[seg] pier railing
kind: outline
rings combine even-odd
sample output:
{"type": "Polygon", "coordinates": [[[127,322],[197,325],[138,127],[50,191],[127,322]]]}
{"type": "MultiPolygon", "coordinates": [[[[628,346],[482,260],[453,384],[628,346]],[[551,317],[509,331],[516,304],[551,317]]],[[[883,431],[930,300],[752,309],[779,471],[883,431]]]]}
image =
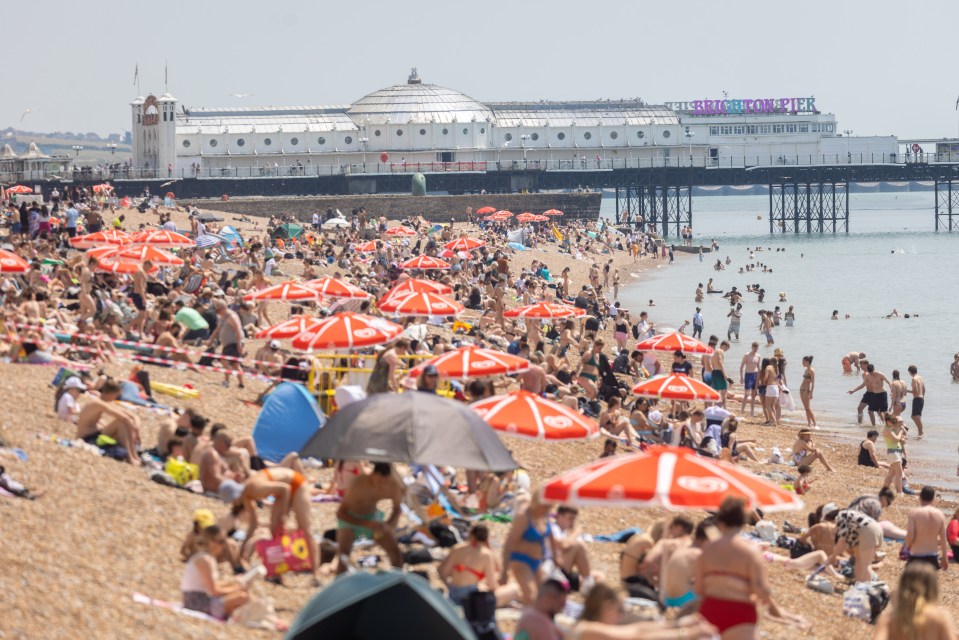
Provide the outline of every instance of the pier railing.
{"type": "Polygon", "coordinates": [[[729,156],[717,158],[678,154],[676,149],[670,149],[671,154],[649,157],[631,157],[576,156],[564,158],[441,162],[355,162],[335,164],[303,164],[255,166],[214,165],[219,159],[210,159],[211,166],[181,167],[173,170],[129,167],[79,167],[65,171],[0,171],[0,184],[7,184],[55,179],[70,181],[108,180],[254,178],[285,178],[409,174],[519,172],[597,172],[618,170],[695,167],[707,168],[754,168],[790,166],[827,166],[959,163],[959,153],[930,154],[926,153],[869,153],[729,156]]]}

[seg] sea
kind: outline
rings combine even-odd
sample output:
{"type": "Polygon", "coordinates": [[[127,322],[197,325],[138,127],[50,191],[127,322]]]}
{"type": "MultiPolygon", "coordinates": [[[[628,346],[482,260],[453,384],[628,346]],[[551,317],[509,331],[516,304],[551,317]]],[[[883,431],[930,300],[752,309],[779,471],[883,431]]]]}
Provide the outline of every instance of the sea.
{"type": "MultiPolygon", "coordinates": [[[[720,250],[699,256],[677,253],[673,264],[659,263],[620,291],[619,301],[635,315],[645,309],[660,330],[677,328],[701,306],[705,322],[704,337],[713,334],[726,338],[729,304],[721,295],[710,295],[698,306],[694,297],[697,284],[712,278],[716,289],[745,291],[748,284],[757,284],[767,291],[763,304],[751,292],[744,295],[741,340],[733,343],[726,360],[738,380],[738,365],[753,340],[761,342],[760,354],[768,356],[778,346],[787,358],[786,378],[795,396],[797,411],[787,414],[788,426],[806,426],[798,396],[803,356],[812,355],[816,379],[813,407],[821,428],[851,441],[860,441],[867,429],[856,425],[856,408],[863,391],[848,393],[862,381],[858,375],[843,375],[841,360],[850,351],[862,351],[888,379],[895,368],[909,385],[908,367],[915,364],[927,387],[923,421],[926,438],[908,442],[912,483],[933,482],[938,486],[959,490],[959,384],[952,383],[949,367],[959,349],[959,335],[954,326],[959,308],[959,270],[956,266],[959,233],[934,232],[934,193],[928,192],[850,194],[849,232],[833,234],[769,233],[769,196],[704,196],[692,198],[694,244],[709,246],[714,239],[720,250]],[[795,327],[778,326],[774,331],[775,347],[767,347],[759,331],[757,310],[778,307],[784,312],[792,305],[796,316],[795,327]],[[766,265],[770,272],[755,271],[739,274],[739,269],[749,264],[766,265]],[[723,271],[716,271],[715,261],[732,259],[723,271]],[[833,311],[838,311],[840,320],[830,320],[833,311]],[[886,318],[895,308],[901,316],[886,318]],[[779,302],[779,292],[784,292],[787,302],[779,302]]],[[[615,198],[605,193],[600,214],[609,219],[615,217],[615,198]]],[[[916,434],[907,409],[904,416],[912,437],[916,434]]]]}

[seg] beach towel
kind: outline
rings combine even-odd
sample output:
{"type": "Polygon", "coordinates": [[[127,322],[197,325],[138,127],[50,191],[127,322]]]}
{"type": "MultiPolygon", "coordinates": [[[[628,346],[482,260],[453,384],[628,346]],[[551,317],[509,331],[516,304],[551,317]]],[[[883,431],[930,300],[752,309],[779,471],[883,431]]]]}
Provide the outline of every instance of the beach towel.
{"type": "Polygon", "coordinates": [[[219,624],[225,624],[225,622],[207,614],[200,612],[184,608],[181,604],[155,599],[140,593],[135,592],[132,597],[135,602],[142,604],[159,607],[173,612],[182,615],[219,624]]]}
{"type": "Polygon", "coordinates": [[[593,540],[597,542],[612,542],[624,544],[634,535],[641,534],[643,529],[636,527],[624,529],[610,534],[602,534],[593,536],[593,540]]]}

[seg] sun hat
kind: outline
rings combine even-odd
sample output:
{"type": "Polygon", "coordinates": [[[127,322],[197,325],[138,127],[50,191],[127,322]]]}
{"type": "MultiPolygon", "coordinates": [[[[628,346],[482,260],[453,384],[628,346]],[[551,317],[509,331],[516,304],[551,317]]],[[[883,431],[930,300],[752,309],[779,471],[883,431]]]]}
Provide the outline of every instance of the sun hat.
{"type": "Polygon", "coordinates": [[[280,345],[281,346],[279,341],[274,339],[269,342],[269,346],[271,350],[276,350],[280,349],[280,345]]]}
{"type": "Polygon", "coordinates": [[[76,376],[71,376],[65,381],[64,386],[65,389],[78,389],[84,392],[88,387],[76,376]]]}
{"type": "Polygon", "coordinates": [[[201,531],[216,524],[216,518],[213,512],[208,509],[196,509],[193,514],[193,522],[198,526],[201,531]]]}

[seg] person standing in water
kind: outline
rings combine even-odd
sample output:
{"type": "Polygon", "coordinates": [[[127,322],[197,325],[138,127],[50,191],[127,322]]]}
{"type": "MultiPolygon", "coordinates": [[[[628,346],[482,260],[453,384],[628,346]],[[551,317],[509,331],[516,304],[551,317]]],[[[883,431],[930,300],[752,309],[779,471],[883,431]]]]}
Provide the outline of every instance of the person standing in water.
{"type": "Polygon", "coordinates": [[[693,329],[692,333],[692,337],[701,339],[704,326],[704,321],[700,307],[696,307],[696,310],[692,318],[693,329]]]}
{"type": "Polygon", "coordinates": [[[732,341],[732,337],[735,333],[736,340],[738,341],[740,337],[740,332],[742,313],[742,305],[740,304],[735,305],[726,316],[730,318],[730,323],[727,332],[727,339],[732,341]]]}
{"type": "Polygon", "coordinates": [[[959,353],[954,355],[954,360],[950,366],[950,373],[953,382],[959,382],[959,353]]]}
{"type": "Polygon", "coordinates": [[[918,368],[914,365],[910,365],[907,370],[912,378],[911,389],[908,391],[913,395],[911,417],[918,430],[917,439],[920,439],[924,437],[923,425],[921,417],[924,406],[925,387],[923,378],[918,373],[918,368]]]}
{"type": "Polygon", "coordinates": [[[850,395],[861,389],[865,388],[865,392],[857,408],[857,423],[862,425],[863,417],[863,410],[868,408],[869,416],[872,426],[876,425],[875,416],[876,412],[882,414],[888,410],[888,397],[883,387],[890,384],[889,380],[881,372],[877,372],[874,365],[870,363],[866,367],[866,371],[862,376],[863,383],[848,392],[850,395]]]}
{"type": "Polygon", "coordinates": [[[900,379],[900,374],[899,370],[892,370],[892,380],[890,384],[890,409],[894,415],[899,416],[906,408],[905,397],[908,391],[905,382],[900,379]]]}
{"type": "Polygon", "coordinates": [[[788,309],[784,315],[785,323],[785,327],[793,327],[795,320],[794,306],[790,305],[788,309]]]}
{"type": "Polygon", "coordinates": [[[807,424],[808,428],[817,428],[816,419],[811,407],[811,403],[815,384],[815,373],[812,366],[813,356],[808,355],[802,358],[802,363],[804,370],[802,381],[800,388],[800,397],[806,414],[807,424]]]}

